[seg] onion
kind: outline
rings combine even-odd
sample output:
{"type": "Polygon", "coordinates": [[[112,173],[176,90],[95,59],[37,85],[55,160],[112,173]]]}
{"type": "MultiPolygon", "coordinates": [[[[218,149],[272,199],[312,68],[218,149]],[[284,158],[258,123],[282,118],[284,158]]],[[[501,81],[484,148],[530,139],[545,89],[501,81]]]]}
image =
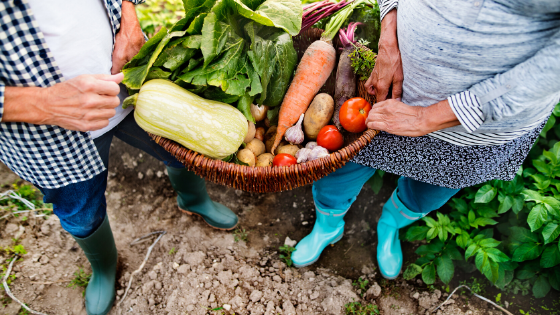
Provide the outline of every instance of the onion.
{"type": "Polygon", "coordinates": [[[260,105],[251,104],[250,109],[252,115],[255,119],[257,122],[265,119],[268,110],[268,106],[262,105],[258,106],[260,105]]]}

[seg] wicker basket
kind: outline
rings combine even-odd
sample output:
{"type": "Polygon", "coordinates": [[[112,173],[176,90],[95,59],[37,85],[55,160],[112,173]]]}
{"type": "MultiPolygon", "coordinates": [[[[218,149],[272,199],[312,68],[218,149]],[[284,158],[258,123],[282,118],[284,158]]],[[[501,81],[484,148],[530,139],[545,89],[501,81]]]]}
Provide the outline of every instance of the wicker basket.
{"type": "MultiPolygon", "coordinates": [[[[285,167],[249,167],[212,159],[184,147],[171,140],[155,135],[149,134],[155,141],[179,160],[190,170],[209,181],[245,191],[263,193],[289,190],[312,183],[329,174],[341,167],[367,145],[379,131],[373,130],[366,130],[358,139],[326,157],[312,161],[285,167]]],[[[309,45],[320,38],[322,30],[316,29],[310,29],[294,38],[294,46],[300,59],[309,45]]],[[[335,77],[335,70],[320,91],[334,96],[335,77]]],[[[360,96],[372,100],[363,87],[363,82],[357,82],[357,90],[360,96]]]]}

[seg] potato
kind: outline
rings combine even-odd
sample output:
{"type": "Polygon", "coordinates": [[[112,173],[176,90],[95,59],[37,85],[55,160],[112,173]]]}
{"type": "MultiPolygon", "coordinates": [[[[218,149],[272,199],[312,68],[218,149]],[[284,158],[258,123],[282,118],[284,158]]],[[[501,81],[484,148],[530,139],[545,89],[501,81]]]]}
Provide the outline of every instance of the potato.
{"type": "MultiPolygon", "coordinates": [[[[269,152],[274,154],[275,154],[275,155],[279,153],[279,149],[284,146],[288,145],[290,144],[286,141],[284,140],[283,139],[277,147],[275,151],[276,152],[269,152]]],[[[270,148],[271,149],[272,145],[270,148]]]]}
{"type": "Polygon", "coordinates": [[[325,93],[321,93],[316,95],[305,114],[303,125],[304,125],[304,132],[307,137],[314,140],[316,139],[319,132],[322,128],[328,124],[332,117],[334,110],[334,102],[333,98],[329,95],[325,93]]]}
{"type": "Polygon", "coordinates": [[[256,157],[257,157],[265,152],[265,147],[264,143],[260,140],[255,138],[255,139],[252,140],[247,144],[246,149],[248,149],[252,151],[255,156],[256,157]]]}
{"type": "Polygon", "coordinates": [[[265,139],[269,139],[271,137],[275,137],[277,130],[277,126],[273,126],[271,127],[266,131],[265,135],[265,139]]]}
{"type": "Polygon", "coordinates": [[[260,127],[256,129],[255,138],[260,140],[263,141],[264,141],[265,130],[264,127],[260,127]]]}
{"type": "Polygon", "coordinates": [[[251,150],[245,148],[237,152],[237,159],[238,157],[239,161],[243,162],[249,165],[250,166],[255,166],[256,160],[255,156],[251,150]]]}
{"type": "Polygon", "coordinates": [[[276,150],[276,154],[285,153],[289,154],[295,157],[296,152],[302,147],[298,145],[296,145],[288,144],[280,147],[276,150]]]}
{"type": "Polygon", "coordinates": [[[259,167],[268,167],[272,165],[274,157],[271,153],[265,153],[263,154],[262,154],[257,157],[256,166],[259,167]]]}
{"type": "Polygon", "coordinates": [[[271,149],[274,143],[275,138],[277,129],[276,126],[272,126],[274,127],[269,128],[264,137],[265,141],[265,148],[266,152],[271,153],[271,149]]]}
{"type": "Polygon", "coordinates": [[[254,122],[248,121],[248,132],[244,140],[244,143],[249,143],[255,136],[256,130],[254,122]]]}

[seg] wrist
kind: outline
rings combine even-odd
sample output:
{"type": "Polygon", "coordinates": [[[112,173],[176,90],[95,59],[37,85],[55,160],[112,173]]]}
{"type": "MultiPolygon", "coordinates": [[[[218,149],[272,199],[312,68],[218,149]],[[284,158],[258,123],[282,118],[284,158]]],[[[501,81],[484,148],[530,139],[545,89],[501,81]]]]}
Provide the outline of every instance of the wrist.
{"type": "Polygon", "coordinates": [[[34,87],[6,87],[5,94],[2,122],[23,122],[33,124],[45,124],[49,120],[48,113],[44,111],[47,100],[46,93],[48,88],[34,87]]]}

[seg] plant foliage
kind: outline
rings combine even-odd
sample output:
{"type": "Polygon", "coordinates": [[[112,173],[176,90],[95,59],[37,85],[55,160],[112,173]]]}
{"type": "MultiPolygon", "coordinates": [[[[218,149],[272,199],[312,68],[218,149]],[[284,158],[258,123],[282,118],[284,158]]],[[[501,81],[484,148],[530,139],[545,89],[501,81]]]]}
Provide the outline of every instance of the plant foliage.
{"type": "Polygon", "coordinates": [[[404,278],[411,279],[420,275],[425,283],[430,284],[434,283],[437,277],[448,285],[454,274],[456,261],[464,261],[475,266],[492,283],[499,288],[512,287],[515,292],[525,292],[529,287],[535,297],[540,298],[546,296],[551,289],[560,290],[560,141],[560,127],[555,125],[556,117],[560,115],[560,104],[558,104],[526,162],[512,181],[495,180],[465,189],[448,203],[452,210],[448,215],[438,212],[424,218],[407,229],[404,238],[409,241],[427,240],[428,244],[420,246],[415,252],[421,257],[405,269],[404,278]]]}
{"type": "Polygon", "coordinates": [[[279,105],[287,89],[297,62],[297,54],[294,48],[291,36],[297,35],[301,27],[302,8],[300,0],[184,0],[184,17],[171,26],[163,27],[143,46],[139,52],[123,69],[125,76],[123,83],[132,91],[139,90],[145,81],[153,79],[167,79],[205,98],[227,103],[237,103],[237,107],[249,120],[253,120],[248,108],[251,103],[265,104],[272,107],[279,105]]]}

